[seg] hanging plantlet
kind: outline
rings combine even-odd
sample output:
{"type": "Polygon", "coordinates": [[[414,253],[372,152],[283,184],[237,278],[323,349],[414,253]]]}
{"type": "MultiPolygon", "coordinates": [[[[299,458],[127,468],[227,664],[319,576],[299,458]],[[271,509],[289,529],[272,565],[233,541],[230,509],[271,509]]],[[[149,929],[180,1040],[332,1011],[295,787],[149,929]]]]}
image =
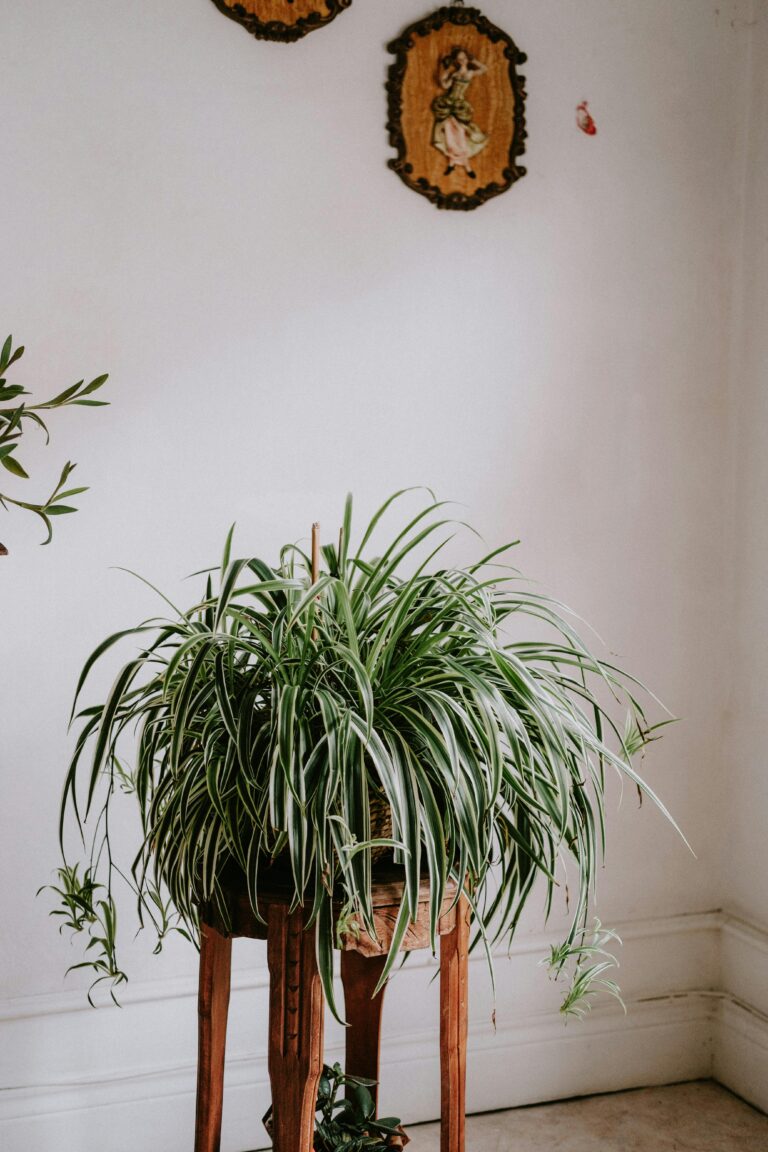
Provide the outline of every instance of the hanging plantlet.
{"type": "Polygon", "coordinates": [[[390,67],[387,86],[389,138],[398,155],[388,163],[409,187],[427,197],[439,208],[471,210],[510,188],[527,171],[517,163],[525,149],[524,78],[516,70],[527,58],[504,31],[495,26],[477,9],[456,3],[443,7],[406,29],[387,49],[397,57],[390,67]]]}
{"type": "Polygon", "coordinates": [[[258,39],[287,42],[297,41],[310,32],[329,24],[340,12],[351,5],[352,0],[245,0],[235,3],[230,0],[213,0],[219,10],[240,24],[258,39]]]}

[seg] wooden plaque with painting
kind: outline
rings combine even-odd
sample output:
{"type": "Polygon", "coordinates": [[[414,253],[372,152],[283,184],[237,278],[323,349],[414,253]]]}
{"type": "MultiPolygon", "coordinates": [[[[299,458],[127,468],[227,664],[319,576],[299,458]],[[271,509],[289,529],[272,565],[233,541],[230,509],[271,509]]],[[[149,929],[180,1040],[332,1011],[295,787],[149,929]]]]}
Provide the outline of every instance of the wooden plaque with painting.
{"type": "Polygon", "coordinates": [[[388,46],[396,58],[390,67],[387,86],[389,105],[388,132],[398,156],[388,162],[408,186],[426,197],[440,208],[470,210],[505,191],[526,172],[517,161],[525,149],[524,80],[516,68],[527,59],[507,34],[490,22],[477,8],[445,6],[413,25],[388,46]]]}
{"type": "Polygon", "coordinates": [[[297,41],[307,34],[330,23],[340,12],[351,5],[352,0],[239,0],[213,0],[219,10],[240,24],[258,39],[288,42],[297,41]]]}

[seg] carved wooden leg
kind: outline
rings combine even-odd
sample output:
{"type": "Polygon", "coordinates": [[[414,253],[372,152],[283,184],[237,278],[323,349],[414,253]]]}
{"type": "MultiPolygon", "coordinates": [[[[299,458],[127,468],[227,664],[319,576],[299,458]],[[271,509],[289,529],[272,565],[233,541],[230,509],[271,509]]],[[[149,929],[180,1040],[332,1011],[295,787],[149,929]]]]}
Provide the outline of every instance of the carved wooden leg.
{"type": "Polygon", "coordinates": [[[468,1017],[468,964],[470,909],[468,901],[462,896],[456,910],[456,926],[451,933],[440,937],[440,1015],[441,1111],[441,1152],[465,1152],[465,1112],[466,1056],[468,1017]]]}
{"type": "Polygon", "coordinates": [[[273,1102],[273,1152],[312,1152],[317,1092],[322,1066],[323,1024],[323,997],[316,961],[314,931],[304,932],[304,911],[289,913],[287,905],[270,905],[268,916],[268,958],[270,973],[269,1069],[273,1102]]]}
{"type": "MultiPolygon", "coordinates": [[[[377,1081],[379,1077],[380,1035],[384,993],[384,988],[374,997],[374,990],[385,966],[386,956],[365,956],[355,951],[344,950],[341,954],[341,977],[344,991],[345,1013],[347,1022],[345,1071],[350,1075],[377,1081]]],[[[378,1098],[378,1090],[376,1086],[370,1090],[376,1105],[378,1098]]]]}
{"type": "Polygon", "coordinates": [[[219,1152],[222,1117],[227,1018],[230,992],[231,958],[231,939],[222,936],[212,928],[202,924],[200,930],[200,954],[198,1016],[199,1020],[195,1152],[219,1152]]]}

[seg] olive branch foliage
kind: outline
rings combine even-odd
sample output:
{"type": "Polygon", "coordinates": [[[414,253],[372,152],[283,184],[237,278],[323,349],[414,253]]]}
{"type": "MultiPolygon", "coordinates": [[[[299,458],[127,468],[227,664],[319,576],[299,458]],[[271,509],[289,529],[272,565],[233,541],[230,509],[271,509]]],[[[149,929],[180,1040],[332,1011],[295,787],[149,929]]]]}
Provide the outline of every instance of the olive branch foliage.
{"type": "Polygon", "coordinates": [[[572,860],[578,879],[569,934],[552,960],[559,969],[576,957],[578,983],[569,1014],[589,992],[587,918],[596,871],[604,846],[606,773],[610,768],[648,795],[675,827],[673,819],[630,762],[653,737],[636,680],[591,654],[555,601],[529,587],[504,561],[506,546],[463,569],[438,567],[438,556],[456,527],[431,492],[377,555],[369,555],[374,534],[403,491],[384,502],[353,547],[352,502],[348,497],[338,545],[325,546],[320,576],[313,584],[310,558],[296,545],[285,546],[275,568],[256,558],[233,559],[230,530],[219,571],[207,570],[205,594],[192,608],[118,632],[104,640],[88,658],[78,682],[73,715],[80,726],[62,797],[60,835],[63,853],[66,816],[71,813],[91,853],[83,876],[66,860],[58,876],[69,928],[86,933],[96,979],[124,980],[116,957],[114,883],[124,879],[135,892],[141,924],[148,917],[162,939],[176,928],[196,939],[198,905],[209,901],[227,922],[227,895],[234,872],[246,886],[254,912],[259,917],[259,879],[276,861],[292,875],[294,903],[310,910],[324,992],[337,1015],[333,986],[334,904],[373,934],[373,849],[381,843],[371,825],[371,804],[385,802],[392,815],[392,856],[404,875],[403,895],[381,984],[388,980],[409,922],[416,918],[421,877],[427,876],[432,947],[449,880],[469,895],[478,935],[488,951],[502,938],[511,938],[537,878],[543,882],[546,913],[551,909],[560,857],[572,860]],[[109,828],[112,803],[123,792],[132,793],[141,817],[141,841],[130,868],[113,861],[109,828]],[[119,641],[138,641],[141,651],[121,668],[105,702],[77,710],[90,671],[119,641]],[[525,625],[539,638],[519,638],[525,625]]]}
{"type": "MultiPolygon", "coordinates": [[[[41,429],[48,444],[49,432],[41,413],[73,405],[93,407],[104,406],[107,402],[93,399],[93,395],[109,378],[104,374],[86,383],[83,379],[44,402],[31,404],[19,399],[29,394],[21,385],[7,383],[6,373],[22,356],[25,350],[23,344],[14,348],[12,336],[8,336],[0,351],[0,465],[16,479],[29,479],[28,474],[18,458],[17,451],[27,425],[34,425],[41,429]]],[[[0,490],[0,506],[7,511],[12,506],[34,514],[42,520],[47,534],[43,543],[49,543],[53,533],[52,517],[74,513],[77,509],[66,501],[86,491],[86,487],[65,487],[75,466],[72,462],[66,462],[56,484],[48,497],[39,503],[20,500],[0,490]]]]}

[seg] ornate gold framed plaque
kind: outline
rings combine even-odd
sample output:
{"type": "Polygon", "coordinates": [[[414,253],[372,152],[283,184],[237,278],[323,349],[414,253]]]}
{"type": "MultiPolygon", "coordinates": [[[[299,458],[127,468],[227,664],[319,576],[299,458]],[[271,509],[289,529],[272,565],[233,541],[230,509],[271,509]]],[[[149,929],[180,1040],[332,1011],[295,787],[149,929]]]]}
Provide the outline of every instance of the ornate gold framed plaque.
{"type": "Polygon", "coordinates": [[[456,4],[442,7],[405,30],[387,49],[395,55],[387,80],[389,140],[398,153],[388,164],[410,188],[425,196],[439,208],[469,210],[508,190],[527,170],[517,162],[525,150],[524,77],[516,70],[527,58],[504,31],[492,24],[478,9],[456,4]]]}
{"type": "Polygon", "coordinates": [[[343,10],[351,6],[352,0],[241,0],[237,3],[230,0],[213,0],[219,10],[240,24],[258,39],[288,42],[297,41],[309,33],[327,25],[343,10]]]}

